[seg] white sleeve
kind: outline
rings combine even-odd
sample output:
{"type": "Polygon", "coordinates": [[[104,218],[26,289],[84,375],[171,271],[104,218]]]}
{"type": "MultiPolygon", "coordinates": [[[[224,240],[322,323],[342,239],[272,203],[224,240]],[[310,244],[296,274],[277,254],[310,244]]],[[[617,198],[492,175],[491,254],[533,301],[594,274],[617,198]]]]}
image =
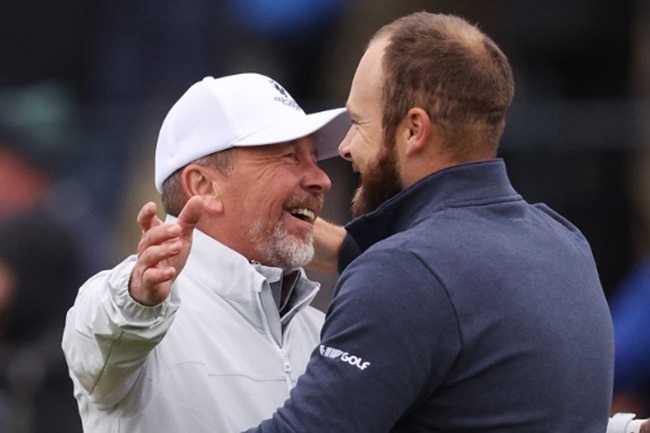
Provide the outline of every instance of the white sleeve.
{"type": "Polygon", "coordinates": [[[141,369],[149,354],[163,338],[173,321],[174,315],[181,303],[174,283],[169,297],[161,304],[154,306],[143,306],[132,299],[128,291],[129,279],[135,264],[135,256],[131,256],[111,270],[100,272],[88,280],[80,289],[73,307],[68,312],[63,337],[62,345],[71,375],[75,378],[94,403],[104,406],[112,406],[118,403],[129,391],[141,373],[141,369]]]}
{"type": "Polygon", "coordinates": [[[639,433],[641,430],[641,425],[648,420],[642,419],[635,419],[636,414],[632,413],[617,413],[612,417],[610,418],[608,424],[607,433],[639,433]]]}

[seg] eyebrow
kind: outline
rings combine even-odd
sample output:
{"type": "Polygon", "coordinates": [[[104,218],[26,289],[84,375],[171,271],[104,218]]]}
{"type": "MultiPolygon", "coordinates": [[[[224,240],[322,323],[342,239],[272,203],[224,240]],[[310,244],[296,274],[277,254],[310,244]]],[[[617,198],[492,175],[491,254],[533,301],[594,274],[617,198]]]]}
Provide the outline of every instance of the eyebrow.
{"type": "MultiPolygon", "coordinates": [[[[316,157],[317,160],[319,154],[318,151],[318,144],[314,138],[314,145],[310,150],[309,148],[309,153],[316,157]]],[[[287,146],[291,146],[295,147],[300,139],[295,139],[285,143],[287,146]]]]}
{"type": "Polygon", "coordinates": [[[349,117],[352,119],[358,119],[358,114],[348,105],[346,105],[346,109],[349,117]]]}

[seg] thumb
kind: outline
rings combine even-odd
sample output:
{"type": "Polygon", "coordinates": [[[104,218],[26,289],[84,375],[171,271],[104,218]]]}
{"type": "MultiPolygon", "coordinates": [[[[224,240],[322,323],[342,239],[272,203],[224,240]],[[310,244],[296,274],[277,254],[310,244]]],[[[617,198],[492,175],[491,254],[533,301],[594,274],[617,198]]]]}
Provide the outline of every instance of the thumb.
{"type": "Polygon", "coordinates": [[[191,234],[196,225],[200,220],[204,207],[203,199],[199,196],[192,196],[185,205],[180,214],[177,221],[182,230],[182,235],[187,235],[191,234]]]}

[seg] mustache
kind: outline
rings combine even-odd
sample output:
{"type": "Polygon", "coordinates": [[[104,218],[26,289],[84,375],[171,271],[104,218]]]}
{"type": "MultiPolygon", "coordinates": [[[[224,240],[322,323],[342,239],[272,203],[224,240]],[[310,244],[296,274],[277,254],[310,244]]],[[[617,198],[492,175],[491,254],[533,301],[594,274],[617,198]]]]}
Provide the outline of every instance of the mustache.
{"type": "Polygon", "coordinates": [[[318,215],[324,204],[324,196],[320,194],[316,195],[316,194],[303,193],[305,194],[295,194],[290,197],[285,204],[285,208],[304,208],[308,209],[312,211],[318,215]]]}

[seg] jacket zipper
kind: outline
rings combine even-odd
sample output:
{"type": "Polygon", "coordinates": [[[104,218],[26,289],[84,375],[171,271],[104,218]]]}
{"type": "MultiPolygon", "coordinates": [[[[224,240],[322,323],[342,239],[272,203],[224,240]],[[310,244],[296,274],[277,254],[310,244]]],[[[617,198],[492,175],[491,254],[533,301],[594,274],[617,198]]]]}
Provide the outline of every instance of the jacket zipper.
{"type": "Polygon", "coordinates": [[[285,351],[284,348],[279,347],[280,352],[283,359],[284,369],[285,375],[285,379],[289,392],[292,388],[291,373],[291,365],[288,356],[285,351]]]}
{"type": "Polygon", "coordinates": [[[289,392],[293,387],[291,377],[291,365],[290,361],[286,352],[282,346],[276,342],[271,333],[268,323],[268,319],[265,311],[262,305],[261,297],[261,293],[257,291],[257,295],[256,297],[258,306],[263,316],[264,329],[266,334],[267,338],[273,343],[280,354],[283,362],[283,367],[285,378],[285,383],[289,392]]]}

